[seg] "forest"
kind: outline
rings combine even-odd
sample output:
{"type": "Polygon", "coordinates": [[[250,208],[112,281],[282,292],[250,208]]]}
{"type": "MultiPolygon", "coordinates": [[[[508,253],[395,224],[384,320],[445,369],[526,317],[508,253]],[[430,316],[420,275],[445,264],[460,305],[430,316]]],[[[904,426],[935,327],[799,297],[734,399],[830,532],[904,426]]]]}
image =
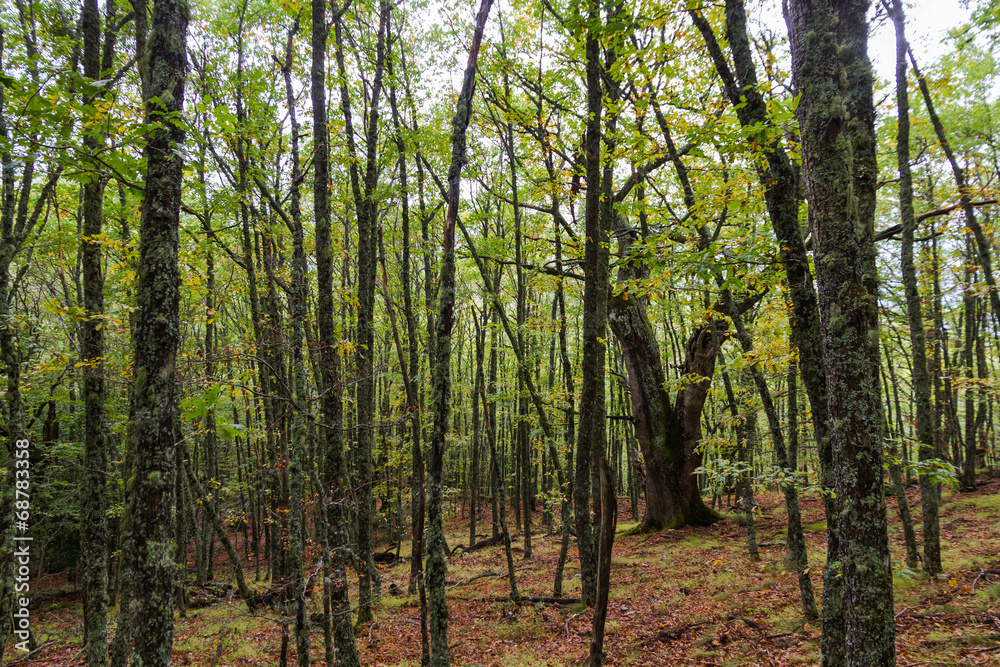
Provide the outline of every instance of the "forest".
{"type": "Polygon", "coordinates": [[[241,665],[796,665],[846,666],[1000,664],[1000,310],[995,213],[1000,170],[997,0],[966,0],[949,30],[930,44],[914,19],[934,5],[893,0],[480,0],[438,4],[421,0],[8,0],[0,8],[0,432],[0,659],[4,665],[96,666],[241,665]],[[888,36],[895,49],[875,56],[875,36],[888,36]]]}

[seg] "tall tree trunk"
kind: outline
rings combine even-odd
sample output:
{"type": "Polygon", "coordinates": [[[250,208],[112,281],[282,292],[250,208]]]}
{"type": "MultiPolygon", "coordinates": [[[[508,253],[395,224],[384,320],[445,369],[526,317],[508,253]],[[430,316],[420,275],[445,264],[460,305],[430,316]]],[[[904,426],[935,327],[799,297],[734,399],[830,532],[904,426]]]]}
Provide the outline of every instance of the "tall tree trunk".
{"type": "Polygon", "coordinates": [[[381,594],[381,579],[373,559],[374,547],[374,510],[373,493],[375,481],[372,448],[375,413],[374,332],[374,300],[377,258],[376,253],[376,236],[377,212],[374,197],[377,175],[376,151],[378,144],[379,107],[385,62],[385,43],[388,18],[391,5],[387,2],[380,2],[375,69],[366,132],[366,156],[363,186],[364,192],[358,212],[358,297],[356,358],[358,379],[357,390],[357,443],[356,458],[358,489],[358,527],[359,607],[357,624],[374,621],[373,605],[381,594]]]}
{"type": "Polygon", "coordinates": [[[157,0],[154,6],[146,54],[139,65],[149,83],[144,95],[146,122],[151,132],[144,153],[146,161],[145,193],[141,213],[139,260],[136,292],[139,311],[136,320],[133,383],[133,445],[136,455],[136,501],[134,510],[135,552],[133,585],[145,594],[136,598],[134,635],[136,659],[143,665],[170,665],[173,634],[173,565],[171,555],[173,496],[176,453],[174,439],[175,364],[180,335],[179,323],[180,276],[178,266],[178,242],[183,164],[180,150],[186,134],[181,124],[163,120],[182,114],[186,68],[186,40],[189,6],[180,0],[157,0]]]}
{"type": "Polygon", "coordinates": [[[288,342],[291,356],[292,394],[289,398],[292,402],[293,408],[288,468],[289,486],[289,549],[288,566],[293,604],[292,611],[295,621],[296,656],[299,667],[310,667],[310,625],[306,598],[308,579],[303,572],[306,530],[304,509],[306,466],[310,466],[306,450],[307,429],[306,418],[308,414],[305,365],[303,351],[306,310],[307,267],[304,245],[304,234],[300,204],[300,188],[301,172],[299,150],[299,131],[292,78],[293,39],[299,28],[299,18],[296,14],[295,24],[289,32],[282,72],[284,79],[291,129],[291,180],[290,205],[293,252],[291,271],[290,320],[291,330],[288,342]]]}
{"type": "MultiPolygon", "coordinates": [[[[563,281],[557,283],[556,298],[558,302],[559,328],[559,344],[562,373],[567,403],[564,434],[564,443],[567,453],[565,479],[560,481],[561,487],[561,543],[554,576],[553,592],[555,596],[562,596],[562,576],[568,552],[570,534],[573,491],[573,479],[574,469],[572,456],[575,433],[575,394],[572,365],[568,354],[567,331],[567,322],[563,281]]],[[[561,245],[561,231],[557,222],[555,233],[556,238],[555,251],[556,269],[562,272],[561,245]]]]}
{"type": "Polygon", "coordinates": [[[836,425],[831,435],[836,491],[840,507],[839,518],[846,656],[847,665],[892,665],[895,660],[894,618],[890,559],[884,494],[881,410],[877,373],[878,363],[877,277],[873,225],[877,172],[876,168],[871,66],[867,56],[867,1],[853,0],[839,4],[790,0],[788,8],[793,81],[801,96],[797,112],[802,139],[803,171],[813,231],[830,420],[836,425]]]}
{"type": "MultiPolygon", "coordinates": [[[[325,0],[311,0],[312,30],[311,97],[313,116],[314,174],[313,197],[316,243],[317,301],[316,314],[319,336],[321,373],[317,383],[323,388],[321,435],[320,444],[325,448],[323,482],[330,495],[327,506],[332,575],[330,596],[337,664],[346,667],[355,667],[360,665],[354,641],[346,570],[348,559],[346,472],[344,468],[342,396],[337,334],[334,326],[333,269],[329,183],[329,132],[326,111],[326,66],[325,61],[328,33],[325,0]]],[[[333,5],[336,21],[342,10],[333,5]]]]}
{"type": "Polygon", "coordinates": [[[604,401],[605,349],[604,339],[608,320],[609,254],[607,246],[608,230],[604,228],[600,212],[602,86],[599,37],[597,33],[600,16],[597,1],[588,2],[588,18],[585,38],[587,103],[587,119],[585,139],[585,176],[586,180],[584,261],[585,279],[583,302],[582,359],[582,388],[577,436],[574,496],[576,533],[579,552],[583,603],[590,605],[596,601],[596,552],[591,521],[591,489],[592,457],[594,450],[603,451],[605,436],[605,405],[604,401]]]}
{"type": "Polygon", "coordinates": [[[482,0],[477,16],[467,64],[452,126],[452,153],[448,176],[448,196],[443,238],[443,259],[439,288],[439,313],[436,327],[432,402],[433,426],[430,461],[430,525],[426,571],[429,606],[431,645],[431,666],[446,667],[451,664],[447,636],[448,610],[445,595],[445,561],[442,547],[444,542],[442,508],[443,476],[443,453],[449,420],[451,343],[455,298],[455,227],[458,214],[461,170],[466,158],[466,132],[472,111],[476,66],[485,25],[493,0],[482,0]]]}
{"type": "MultiPolygon", "coordinates": [[[[524,559],[532,557],[531,538],[534,498],[531,481],[532,462],[528,418],[528,399],[524,391],[528,370],[522,363],[518,367],[515,443],[516,476],[520,492],[518,502],[523,513],[524,559]]],[[[515,251],[514,264],[516,280],[516,347],[522,356],[526,354],[524,328],[527,316],[526,288],[523,270],[522,245],[522,213],[518,183],[517,158],[515,154],[513,125],[495,119],[508,166],[510,177],[511,201],[514,226],[514,245],[515,251]]],[[[503,73],[504,99],[510,99],[511,93],[509,73],[505,68],[503,73]]],[[[507,60],[505,31],[501,20],[500,27],[502,39],[500,57],[507,60]]]]}
{"type": "MultiPolygon", "coordinates": [[[[818,300],[799,223],[799,175],[782,144],[783,135],[776,132],[764,153],[766,163],[758,168],[758,179],[764,187],[765,201],[786,277],[793,309],[792,334],[793,342],[799,353],[799,363],[813,418],[813,427],[820,465],[825,513],[827,517],[827,564],[823,578],[823,667],[838,667],[844,660],[844,620],[841,597],[842,579],[839,574],[838,502],[834,493],[833,461],[825,366],[823,358],[818,300]]],[[[758,82],[746,25],[746,13],[743,0],[726,0],[727,37],[734,59],[735,73],[730,67],[707,21],[696,11],[689,12],[705,40],[728,97],[735,108],[742,127],[771,126],[765,101],[758,89],[758,82]]],[[[750,135],[747,142],[757,142],[756,136],[750,135]]]]}
{"type": "MultiPolygon", "coordinates": [[[[107,473],[108,460],[105,423],[104,330],[102,318],[104,314],[104,278],[101,262],[101,239],[103,211],[104,175],[99,174],[83,186],[83,239],[81,243],[84,307],[87,317],[80,325],[80,354],[83,367],[84,437],[84,473],[81,488],[81,550],[83,558],[85,639],[89,666],[102,667],[108,664],[107,613],[107,473]]],[[[101,29],[99,12],[96,0],[86,0],[82,6],[81,18],[84,46],[83,64],[84,76],[93,81],[101,79],[100,42],[101,29]]],[[[100,150],[104,142],[98,128],[89,128],[84,135],[84,149],[93,155],[100,150]]],[[[109,24],[115,17],[115,2],[111,0],[107,6],[109,24]]],[[[109,43],[113,44],[113,29],[108,27],[109,43]]],[[[92,102],[86,95],[84,102],[88,104],[92,102]]]]}
{"type": "Polygon", "coordinates": [[[963,339],[964,346],[962,359],[965,370],[966,383],[964,388],[965,408],[965,436],[963,476],[963,485],[966,490],[973,492],[976,488],[975,472],[976,434],[977,415],[976,408],[977,403],[973,389],[975,344],[979,334],[977,323],[978,304],[973,285],[975,277],[973,268],[974,256],[971,241],[966,238],[966,261],[963,305],[965,329],[963,339]]]}
{"type": "MultiPolygon", "coordinates": [[[[400,185],[402,240],[401,276],[406,324],[409,376],[411,383],[415,383],[420,374],[417,323],[412,298],[410,242],[410,215],[407,164],[407,148],[403,136],[403,127],[398,108],[392,47],[399,41],[398,32],[397,37],[391,41],[386,65],[389,78],[389,97],[398,156],[398,165],[400,185]]],[[[422,576],[422,548],[425,506],[423,451],[421,441],[422,429],[418,396],[413,395],[407,409],[411,416],[411,546],[411,567],[408,590],[411,595],[416,592],[417,582],[422,576]]]]}
{"type": "MultiPolygon", "coordinates": [[[[919,461],[925,461],[934,457],[938,446],[931,401],[931,380],[928,372],[923,317],[913,253],[914,234],[916,227],[914,211],[909,142],[910,130],[906,58],[905,18],[900,0],[893,0],[892,14],[896,33],[896,87],[898,124],[897,139],[897,158],[899,174],[899,202],[902,227],[901,244],[901,271],[907,308],[913,368],[912,381],[916,406],[916,424],[919,461]]],[[[941,572],[940,537],[938,506],[939,502],[936,486],[926,475],[920,475],[923,516],[924,568],[931,575],[941,572]]]]}

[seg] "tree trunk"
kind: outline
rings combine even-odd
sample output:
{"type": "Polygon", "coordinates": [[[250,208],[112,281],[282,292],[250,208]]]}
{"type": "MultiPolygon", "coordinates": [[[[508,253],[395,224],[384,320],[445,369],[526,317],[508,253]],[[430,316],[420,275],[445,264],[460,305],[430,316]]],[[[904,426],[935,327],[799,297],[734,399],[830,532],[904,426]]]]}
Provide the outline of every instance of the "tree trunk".
{"type": "Polygon", "coordinates": [[[964,391],[965,405],[965,437],[963,479],[963,487],[969,491],[975,491],[976,487],[975,475],[976,429],[976,401],[973,389],[974,365],[973,357],[975,344],[978,334],[977,321],[978,301],[973,290],[974,272],[972,267],[974,259],[970,240],[967,239],[966,261],[964,293],[964,341],[963,360],[966,382],[964,391]]]}
{"type": "Polygon", "coordinates": [[[462,166],[466,158],[466,133],[472,110],[476,65],[485,25],[493,0],[482,0],[476,19],[472,43],[453,122],[452,133],[452,156],[448,174],[448,191],[443,243],[443,259],[439,289],[439,313],[436,327],[432,403],[434,423],[431,441],[430,472],[430,526],[426,567],[431,639],[431,666],[446,667],[451,664],[447,636],[448,611],[445,595],[445,564],[443,550],[444,542],[442,508],[443,476],[443,453],[449,420],[451,335],[453,326],[455,293],[455,259],[454,236],[459,204],[459,187],[462,166]]]}
{"type": "Polygon", "coordinates": [[[587,119],[585,139],[585,174],[586,178],[584,259],[585,279],[583,302],[582,353],[582,387],[577,438],[574,494],[576,530],[580,562],[582,601],[589,605],[596,601],[596,555],[591,520],[591,488],[592,458],[594,450],[603,451],[605,436],[605,346],[604,339],[608,320],[609,254],[606,243],[608,232],[603,226],[600,210],[602,84],[601,79],[600,47],[597,29],[600,19],[597,3],[588,3],[588,26],[585,37],[586,55],[587,119]]]}
{"type": "Polygon", "coordinates": [[[136,501],[134,510],[135,552],[133,586],[145,594],[136,597],[134,636],[136,659],[146,666],[170,664],[173,633],[173,584],[174,566],[171,555],[173,496],[176,453],[174,439],[175,364],[180,335],[179,320],[180,279],[178,265],[178,242],[183,164],[180,150],[186,135],[182,125],[163,120],[182,113],[186,70],[187,3],[176,0],[158,0],[154,6],[147,51],[139,66],[149,83],[144,95],[146,123],[151,129],[145,150],[146,166],[145,191],[141,214],[139,258],[136,293],[139,311],[136,320],[133,383],[133,444],[136,455],[136,501]]]}
{"type": "Polygon", "coordinates": [[[621,346],[630,386],[635,432],[646,466],[646,507],[640,530],[647,531],[693,525],[708,525],[723,518],[705,505],[693,471],[702,465],[702,456],[696,449],[701,437],[701,414],[715,368],[716,350],[713,334],[715,323],[697,328],[687,343],[682,375],[695,374],[704,379],[685,385],[678,393],[673,406],[665,389],[665,378],[658,345],[640,300],[626,292],[611,299],[609,324],[621,346]]]}
{"type": "MultiPolygon", "coordinates": [[[[81,551],[84,563],[84,633],[89,665],[103,667],[108,664],[107,597],[107,469],[108,459],[106,438],[104,361],[105,345],[102,317],[104,313],[104,280],[100,239],[102,231],[104,176],[100,173],[83,187],[83,239],[81,243],[84,307],[88,317],[80,325],[80,354],[83,368],[84,436],[84,473],[81,488],[81,551]]],[[[84,76],[93,81],[102,79],[99,46],[101,28],[97,0],[85,0],[81,13],[81,24],[84,40],[84,76]]],[[[95,154],[105,142],[96,128],[89,128],[84,135],[85,150],[95,154]]],[[[116,3],[112,0],[107,7],[109,24],[114,21],[116,3]]],[[[84,96],[86,105],[93,101],[84,96]]],[[[109,26],[109,37],[115,33],[109,26]]]]}
{"type": "Polygon", "coordinates": [[[301,171],[299,151],[299,131],[292,78],[293,38],[299,27],[298,15],[289,33],[282,73],[284,78],[291,130],[291,178],[290,207],[293,250],[291,271],[290,318],[290,332],[288,343],[290,349],[292,385],[290,399],[293,407],[288,467],[289,489],[289,538],[288,571],[295,625],[296,656],[299,667],[310,667],[310,625],[306,598],[308,579],[303,571],[306,543],[306,519],[304,511],[306,468],[309,464],[306,450],[308,401],[305,365],[303,350],[306,313],[307,265],[304,247],[304,233],[300,203],[300,189],[301,171]]]}
{"type": "Polygon", "coordinates": [[[847,665],[892,665],[895,660],[893,594],[884,492],[881,409],[877,375],[878,361],[877,277],[873,222],[877,178],[871,67],[867,57],[867,2],[854,0],[839,4],[790,0],[788,10],[793,82],[802,95],[797,110],[802,141],[803,171],[813,231],[830,420],[835,425],[831,437],[836,488],[839,505],[840,545],[847,665]]]}
{"type": "Polygon", "coordinates": [[[602,518],[598,554],[598,571],[597,594],[590,647],[590,667],[600,667],[603,662],[603,645],[609,595],[613,545],[617,520],[617,497],[615,492],[613,474],[606,458],[602,458],[599,465],[601,484],[601,492],[602,518]]]}
{"type": "MultiPolygon", "coordinates": [[[[355,667],[360,665],[354,641],[346,572],[349,545],[346,529],[348,499],[342,437],[343,418],[338,337],[334,326],[333,265],[330,212],[329,132],[326,111],[326,85],[325,58],[328,34],[325,0],[311,0],[312,32],[311,97],[313,117],[314,171],[313,202],[316,242],[317,299],[316,316],[318,324],[321,373],[316,382],[324,392],[320,402],[322,415],[320,446],[324,447],[323,483],[329,494],[327,506],[331,568],[330,600],[337,664],[346,667],[355,667]]],[[[339,25],[339,8],[334,4],[335,24],[339,25]]]]}
{"type": "MultiPolygon", "coordinates": [[[[376,275],[376,205],[374,194],[377,178],[377,158],[379,107],[385,61],[385,38],[390,6],[387,1],[379,4],[379,18],[374,78],[368,109],[368,125],[366,129],[366,150],[363,196],[358,188],[355,161],[351,161],[352,177],[358,222],[357,283],[358,297],[356,359],[358,380],[357,387],[357,438],[356,463],[358,488],[358,551],[359,599],[358,624],[372,622],[374,618],[372,606],[381,595],[381,579],[373,560],[374,546],[373,522],[374,518],[373,491],[375,480],[372,450],[375,410],[374,394],[375,388],[374,357],[375,352],[374,299],[376,275]]],[[[344,111],[345,117],[350,124],[350,106],[345,102],[344,111]]],[[[347,100],[347,95],[342,91],[342,99],[347,100]]],[[[347,83],[341,83],[344,92],[347,83]]],[[[353,131],[348,124],[347,132],[353,131]]]]}
{"type": "MultiPolygon", "coordinates": [[[[898,123],[897,142],[897,158],[899,174],[899,198],[902,229],[901,250],[901,271],[907,307],[913,368],[912,381],[916,406],[916,424],[919,460],[924,461],[933,457],[937,447],[931,401],[931,381],[927,366],[926,348],[922,310],[913,255],[914,234],[916,227],[914,212],[909,143],[910,130],[906,58],[907,44],[904,31],[905,21],[901,1],[893,0],[892,15],[896,32],[896,88],[898,123]]],[[[924,474],[920,478],[923,513],[924,569],[931,575],[941,571],[939,535],[938,501],[936,487],[924,474]]]]}

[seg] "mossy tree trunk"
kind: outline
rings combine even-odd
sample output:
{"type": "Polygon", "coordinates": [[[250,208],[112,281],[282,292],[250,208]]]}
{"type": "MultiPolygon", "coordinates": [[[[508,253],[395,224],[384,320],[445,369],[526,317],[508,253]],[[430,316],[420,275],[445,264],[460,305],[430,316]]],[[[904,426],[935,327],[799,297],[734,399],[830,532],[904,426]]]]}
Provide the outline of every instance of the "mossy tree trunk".
{"type": "Polygon", "coordinates": [[[132,585],[144,594],[135,597],[134,632],[136,666],[170,665],[173,634],[173,579],[175,570],[171,551],[174,480],[176,451],[174,439],[175,364],[180,335],[179,319],[180,279],[178,264],[179,218],[183,172],[182,149],[185,137],[183,125],[172,120],[182,113],[187,65],[186,42],[189,9],[186,0],[157,0],[154,6],[146,50],[139,64],[144,77],[145,122],[149,132],[144,154],[146,165],[145,190],[141,213],[139,257],[136,291],[138,310],[134,340],[133,409],[132,441],[136,457],[133,527],[135,538],[132,585]]]}
{"type": "MultiPolygon", "coordinates": [[[[407,147],[403,137],[403,127],[398,109],[394,58],[396,54],[393,49],[399,42],[400,29],[396,37],[390,40],[386,66],[389,77],[389,98],[398,156],[398,168],[400,183],[402,248],[401,274],[408,360],[408,377],[407,410],[410,416],[411,446],[411,568],[407,592],[411,594],[416,592],[419,583],[421,600],[425,601],[422,579],[422,546],[424,527],[425,501],[425,479],[419,399],[415,385],[420,372],[417,320],[412,297],[410,243],[410,212],[407,170],[407,147]]],[[[426,654],[426,606],[422,601],[421,606],[423,647],[426,654]]],[[[399,56],[402,64],[403,54],[400,47],[399,56]]]]}
{"type": "Polygon", "coordinates": [[[661,361],[659,345],[640,299],[625,292],[611,299],[609,323],[621,347],[630,386],[635,433],[646,465],[646,508],[640,528],[645,531],[693,525],[710,525],[722,517],[705,505],[693,471],[702,465],[702,455],[695,450],[702,437],[701,414],[715,368],[716,348],[713,332],[715,323],[697,328],[686,345],[682,376],[695,375],[703,379],[685,384],[672,403],[666,389],[666,379],[661,361]]]}
{"type": "Polygon", "coordinates": [[[882,407],[878,387],[878,342],[877,273],[873,223],[877,174],[871,66],[867,56],[866,0],[842,2],[791,0],[788,9],[793,81],[801,96],[797,112],[801,134],[804,178],[813,233],[830,419],[833,425],[831,440],[836,490],[839,503],[840,548],[845,628],[845,659],[847,665],[892,665],[895,661],[893,594],[883,479],[882,407]]]}
{"type": "MultiPolygon", "coordinates": [[[[379,108],[385,68],[385,45],[390,3],[379,2],[379,18],[373,79],[368,107],[368,124],[365,130],[366,141],[365,170],[361,190],[358,186],[356,162],[352,151],[351,170],[358,229],[357,274],[358,305],[356,329],[357,417],[356,429],[357,435],[356,466],[358,517],[356,565],[359,577],[359,608],[357,620],[358,624],[374,621],[373,606],[381,593],[381,579],[374,562],[374,501],[375,468],[372,453],[375,413],[375,319],[374,304],[377,257],[377,238],[376,234],[377,212],[374,192],[378,177],[377,150],[379,138],[379,108]]],[[[342,96],[347,132],[352,133],[349,98],[346,92],[346,81],[342,81],[342,96]]]]}
{"type": "MultiPolygon", "coordinates": [[[[81,488],[81,550],[83,559],[85,639],[89,664],[98,667],[108,665],[107,595],[107,473],[108,459],[106,435],[104,362],[105,346],[103,321],[104,309],[104,279],[100,241],[103,219],[104,174],[99,173],[83,187],[83,236],[80,253],[83,276],[84,308],[88,316],[80,325],[80,353],[83,366],[84,438],[84,473],[81,488]]],[[[97,0],[86,0],[80,11],[84,45],[83,61],[84,76],[93,81],[101,80],[102,70],[113,67],[115,37],[116,3],[112,0],[106,4],[107,20],[103,65],[100,50],[101,26],[97,0]]],[[[103,135],[95,128],[88,128],[84,135],[84,146],[87,153],[96,154],[104,144],[103,135]]],[[[88,105],[94,101],[86,94],[83,101],[88,105]]]]}
{"type": "MultiPolygon", "coordinates": [[[[331,234],[329,150],[329,131],[326,110],[326,52],[328,35],[326,5],[325,0],[312,0],[312,58],[310,78],[310,89],[313,117],[313,157],[314,167],[313,208],[316,242],[317,301],[316,313],[319,342],[320,373],[317,382],[322,390],[321,406],[320,446],[324,448],[323,483],[328,493],[327,519],[331,567],[330,604],[338,666],[353,667],[360,665],[354,640],[348,591],[346,567],[349,560],[349,545],[346,531],[347,509],[346,472],[344,468],[342,396],[339,356],[337,350],[338,339],[334,321],[333,274],[333,255],[331,234]]],[[[341,9],[333,5],[335,25],[339,25],[341,9]]]]}
{"type": "Polygon", "coordinates": [[[588,17],[585,37],[586,51],[587,122],[584,144],[586,185],[584,257],[585,277],[582,319],[582,387],[579,408],[579,425],[577,436],[574,494],[575,523],[580,562],[582,601],[589,605],[596,601],[596,552],[591,520],[591,480],[593,451],[604,451],[605,439],[605,342],[608,308],[609,274],[608,230],[604,228],[600,213],[602,87],[599,37],[598,33],[600,16],[596,0],[588,3],[588,17]]]}
{"type": "MultiPolygon", "coordinates": [[[[906,54],[908,47],[905,35],[905,17],[900,0],[893,0],[892,14],[896,35],[897,158],[899,178],[899,202],[901,225],[901,273],[906,303],[912,361],[912,380],[916,412],[916,425],[919,461],[925,461],[934,457],[938,447],[931,398],[931,380],[929,376],[922,308],[913,254],[914,234],[917,227],[914,212],[912,178],[910,167],[910,128],[906,54]]],[[[924,570],[932,575],[941,571],[939,513],[938,509],[939,501],[936,485],[925,474],[920,479],[923,516],[924,570]]]]}
{"type": "MultiPolygon", "coordinates": [[[[764,162],[758,161],[758,179],[764,187],[765,203],[778,246],[779,256],[786,275],[792,309],[792,340],[799,354],[799,366],[811,410],[820,466],[825,513],[827,517],[827,564],[823,578],[823,667],[835,667],[843,662],[844,622],[841,600],[842,583],[837,564],[839,560],[838,503],[833,492],[834,482],[826,375],[822,349],[818,300],[799,222],[800,184],[798,170],[783,148],[783,134],[777,131],[765,145],[764,162]]],[[[765,100],[758,88],[758,81],[747,30],[745,6],[741,0],[726,0],[726,31],[735,67],[731,68],[707,20],[697,11],[689,12],[702,35],[727,95],[743,128],[771,126],[765,100]]],[[[761,136],[754,134],[747,137],[748,142],[757,144],[761,136]]]]}
{"type": "Polygon", "coordinates": [[[284,62],[282,68],[291,128],[291,188],[289,205],[290,219],[278,210],[292,234],[293,252],[291,269],[290,320],[290,333],[288,341],[290,350],[292,383],[290,400],[293,408],[288,466],[289,490],[289,547],[287,569],[290,579],[293,614],[295,625],[296,657],[299,667],[308,667],[310,663],[310,624],[306,598],[308,579],[304,571],[304,555],[306,544],[306,526],[304,509],[306,466],[310,465],[306,451],[308,402],[306,386],[306,374],[303,350],[306,322],[307,261],[304,246],[304,233],[300,201],[301,170],[299,148],[299,125],[295,104],[295,95],[292,80],[293,52],[293,37],[299,27],[299,19],[296,15],[295,23],[289,32],[284,62]]]}

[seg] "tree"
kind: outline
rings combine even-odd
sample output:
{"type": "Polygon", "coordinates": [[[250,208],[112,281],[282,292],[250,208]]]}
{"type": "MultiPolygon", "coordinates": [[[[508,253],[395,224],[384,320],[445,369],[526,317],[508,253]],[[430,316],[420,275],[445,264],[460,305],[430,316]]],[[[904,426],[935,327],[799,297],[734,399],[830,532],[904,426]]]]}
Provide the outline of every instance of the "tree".
{"type": "Polygon", "coordinates": [[[841,558],[847,665],[890,665],[895,663],[895,625],[884,491],[881,405],[878,378],[878,345],[877,278],[874,230],[876,171],[872,71],[867,55],[867,1],[839,3],[790,1],[789,27],[794,83],[802,95],[796,111],[802,140],[803,172],[814,240],[830,418],[834,426],[831,437],[837,496],[840,502],[841,558]]]}
{"type": "Polygon", "coordinates": [[[451,355],[455,300],[455,228],[458,216],[461,170],[466,158],[466,134],[470,119],[475,88],[476,66],[485,26],[493,0],[482,0],[477,15],[467,63],[452,125],[451,158],[448,175],[447,207],[443,237],[443,258],[439,288],[439,312],[436,326],[432,401],[433,421],[430,456],[430,501],[429,514],[430,526],[426,567],[431,643],[431,667],[445,667],[451,663],[447,635],[448,611],[445,596],[445,576],[443,520],[442,513],[443,478],[443,454],[449,418],[451,355]]]}
{"type": "MultiPolygon", "coordinates": [[[[352,629],[346,571],[348,560],[347,516],[346,505],[347,494],[342,435],[343,410],[341,393],[342,382],[334,318],[333,257],[331,233],[329,151],[329,132],[326,113],[326,49],[328,34],[325,0],[312,0],[312,59],[310,75],[313,122],[314,168],[313,205],[315,220],[317,291],[316,315],[319,338],[319,361],[316,382],[324,392],[321,400],[322,422],[319,440],[324,453],[323,483],[330,494],[326,510],[332,577],[330,588],[330,610],[333,621],[337,664],[348,667],[359,665],[352,629]]],[[[333,5],[335,25],[339,25],[341,9],[333,5]]]]}
{"type": "Polygon", "coordinates": [[[182,149],[186,133],[180,118],[183,107],[187,68],[186,43],[189,9],[184,0],[157,0],[154,5],[147,49],[139,66],[143,72],[145,113],[148,141],[144,152],[146,171],[142,212],[136,294],[139,311],[136,318],[133,384],[133,448],[136,454],[134,517],[135,545],[133,585],[146,593],[135,598],[134,632],[136,661],[139,665],[170,664],[173,633],[173,588],[174,568],[170,550],[176,452],[174,426],[176,385],[174,376],[179,339],[180,278],[178,265],[179,221],[183,172],[182,149]]]}
{"type": "MultiPolygon", "coordinates": [[[[84,304],[88,318],[81,324],[80,345],[84,368],[83,394],[85,418],[84,482],[82,486],[82,548],[84,560],[84,610],[88,663],[96,667],[104,667],[108,662],[107,625],[107,482],[108,450],[105,411],[106,391],[105,387],[104,280],[100,240],[103,223],[104,174],[97,169],[83,188],[83,239],[80,250],[84,288],[84,304]]],[[[106,3],[105,42],[102,62],[100,17],[96,0],[87,0],[80,11],[84,45],[84,76],[93,81],[102,80],[102,72],[112,70],[115,45],[116,2],[112,0],[106,3]]],[[[84,144],[92,159],[104,144],[100,130],[95,127],[85,130],[84,144]]],[[[106,95],[84,93],[84,106],[106,95]]]]}
{"type": "MultiPolygon", "coordinates": [[[[931,384],[928,372],[923,315],[913,255],[914,234],[916,227],[914,211],[912,176],[910,166],[910,127],[906,56],[908,47],[905,35],[905,16],[900,2],[893,0],[892,15],[896,33],[896,89],[898,126],[897,135],[897,159],[899,175],[899,207],[902,231],[901,238],[901,269],[909,327],[912,359],[914,396],[916,405],[916,424],[919,447],[918,457],[922,461],[938,458],[939,448],[934,427],[931,399],[931,384]]],[[[924,568],[927,573],[933,575],[941,571],[940,539],[937,484],[925,474],[920,477],[922,505],[924,552],[924,568]]]]}
{"type": "Polygon", "coordinates": [[[656,530],[692,525],[708,525],[720,519],[719,515],[704,504],[694,470],[701,466],[702,457],[696,450],[702,435],[701,414],[715,368],[718,322],[711,322],[697,328],[690,337],[685,347],[682,376],[693,378],[679,390],[673,402],[668,394],[657,342],[640,301],[626,292],[613,298],[609,323],[621,345],[629,380],[636,433],[646,467],[646,509],[641,525],[642,530],[656,530]]]}
{"type": "Polygon", "coordinates": [[[609,253],[606,240],[610,232],[600,214],[602,85],[598,27],[599,21],[599,4],[594,0],[587,3],[588,14],[585,25],[587,117],[584,141],[586,188],[584,254],[585,282],[583,302],[582,353],[582,381],[576,449],[574,497],[575,523],[581,570],[582,599],[587,605],[596,602],[596,551],[591,521],[591,491],[592,459],[595,452],[603,452],[605,441],[605,406],[604,385],[605,351],[604,337],[608,312],[607,295],[609,287],[609,253]]]}

